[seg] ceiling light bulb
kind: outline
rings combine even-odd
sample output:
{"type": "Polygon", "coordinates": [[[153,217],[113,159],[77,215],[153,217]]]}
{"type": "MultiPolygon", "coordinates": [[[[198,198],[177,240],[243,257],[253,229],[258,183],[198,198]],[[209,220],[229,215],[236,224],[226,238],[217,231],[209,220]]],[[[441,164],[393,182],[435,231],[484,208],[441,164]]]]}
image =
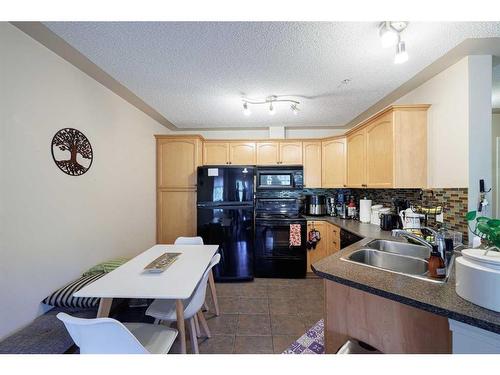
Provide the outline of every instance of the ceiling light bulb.
{"type": "Polygon", "coordinates": [[[243,104],[243,112],[245,116],[249,116],[251,113],[250,108],[249,110],[248,105],[245,101],[243,104]]]}
{"type": "Polygon", "coordinates": [[[388,48],[393,46],[397,44],[399,40],[399,33],[393,28],[392,27],[390,22],[386,21],[381,25],[379,35],[380,35],[381,43],[383,48],[388,48]]]}
{"type": "Polygon", "coordinates": [[[406,62],[408,59],[408,53],[406,52],[405,43],[404,41],[400,41],[397,45],[396,49],[396,53],[394,61],[395,64],[400,64],[406,62]]]}
{"type": "Polygon", "coordinates": [[[269,114],[271,115],[275,115],[276,111],[272,103],[271,101],[269,109],[269,114]]]}
{"type": "Polygon", "coordinates": [[[297,104],[292,104],[291,107],[291,109],[294,115],[298,115],[299,110],[297,106],[297,104]]]}

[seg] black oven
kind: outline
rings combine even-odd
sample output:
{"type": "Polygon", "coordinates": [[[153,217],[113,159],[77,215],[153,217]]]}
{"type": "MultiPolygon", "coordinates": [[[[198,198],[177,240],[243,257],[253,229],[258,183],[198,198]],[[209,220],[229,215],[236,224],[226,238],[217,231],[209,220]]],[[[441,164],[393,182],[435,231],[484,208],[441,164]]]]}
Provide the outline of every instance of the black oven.
{"type": "Polygon", "coordinates": [[[300,217],[296,218],[287,218],[283,217],[279,218],[266,217],[266,218],[255,218],[255,276],[260,277],[291,278],[302,278],[306,276],[307,256],[305,245],[307,232],[307,224],[306,219],[300,217]],[[301,242],[300,246],[290,246],[290,224],[299,224],[301,242]]]}
{"type": "Polygon", "coordinates": [[[281,166],[279,167],[258,167],[256,173],[256,191],[269,190],[299,190],[303,189],[303,166],[281,166]]]}
{"type": "Polygon", "coordinates": [[[302,278],[306,276],[307,260],[306,244],[307,224],[306,219],[302,216],[303,208],[303,201],[302,190],[294,189],[264,189],[256,191],[255,216],[254,262],[255,266],[254,272],[257,277],[296,278],[302,278]],[[294,225],[294,230],[298,231],[298,224],[301,233],[293,233],[294,242],[291,247],[291,225],[294,225]],[[296,241],[300,237],[300,241],[296,241]]]}

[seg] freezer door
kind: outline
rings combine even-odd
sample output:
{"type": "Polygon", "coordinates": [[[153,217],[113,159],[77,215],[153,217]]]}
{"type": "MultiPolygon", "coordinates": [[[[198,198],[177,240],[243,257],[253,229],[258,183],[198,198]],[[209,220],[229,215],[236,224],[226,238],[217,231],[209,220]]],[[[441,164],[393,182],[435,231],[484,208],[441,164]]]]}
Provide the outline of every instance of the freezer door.
{"type": "Polygon", "coordinates": [[[235,166],[231,167],[223,166],[220,167],[215,166],[211,167],[199,167],[197,173],[197,203],[212,202],[242,202],[253,203],[254,195],[254,168],[250,166],[235,166]]]}
{"type": "Polygon", "coordinates": [[[215,244],[219,245],[219,251],[221,255],[221,260],[214,270],[214,276],[217,281],[242,281],[253,280],[253,256],[254,248],[253,244],[254,230],[253,207],[243,206],[237,206],[229,207],[226,206],[218,208],[203,208],[199,207],[197,216],[198,224],[198,235],[202,237],[205,244],[215,244]]]}

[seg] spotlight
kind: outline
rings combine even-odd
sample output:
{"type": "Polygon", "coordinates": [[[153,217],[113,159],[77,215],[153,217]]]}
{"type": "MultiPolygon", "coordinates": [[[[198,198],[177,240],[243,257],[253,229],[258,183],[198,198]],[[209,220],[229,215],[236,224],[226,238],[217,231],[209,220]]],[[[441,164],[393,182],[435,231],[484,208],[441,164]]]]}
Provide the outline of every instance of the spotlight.
{"type": "Polygon", "coordinates": [[[243,104],[243,112],[245,116],[250,116],[251,112],[249,108],[248,109],[248,105],[245,101],[243,104]]]}
{"type": "Polygon", "coordinates": [[[394,61],[395,64],[400,64],[406,62],[408,59],[408,53],[406,52],[405,43],[404,41],[400,41],[397,45],[396,49],[396,53],[394,61]]]}
{"type": "Polygon", "coordinates": [[[381,41],[381,43],[383,48],[388,48],[397,44],[399,40],[399,33],[391,26],[391,22],[390,21],[386,21],[381,24],[379,33],[381,41]]]}
{"type": "Polygon", "coordinates": [[[274,107],[272,102],[271,101],[269,108],[269,114],[271,115],[275,115],[276,111],[274,107]]]}

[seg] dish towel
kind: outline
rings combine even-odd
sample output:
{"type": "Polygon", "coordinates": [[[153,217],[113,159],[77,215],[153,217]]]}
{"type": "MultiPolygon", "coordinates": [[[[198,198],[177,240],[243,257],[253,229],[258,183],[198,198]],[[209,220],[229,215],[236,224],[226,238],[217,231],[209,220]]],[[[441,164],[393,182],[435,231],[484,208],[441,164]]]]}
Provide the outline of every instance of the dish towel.
{"type": "Polygon", "coordinates": [[[295,246],[301,246],[301,224],[290,224],[290,237],[289,239],[290,247],[295,246]]]}

